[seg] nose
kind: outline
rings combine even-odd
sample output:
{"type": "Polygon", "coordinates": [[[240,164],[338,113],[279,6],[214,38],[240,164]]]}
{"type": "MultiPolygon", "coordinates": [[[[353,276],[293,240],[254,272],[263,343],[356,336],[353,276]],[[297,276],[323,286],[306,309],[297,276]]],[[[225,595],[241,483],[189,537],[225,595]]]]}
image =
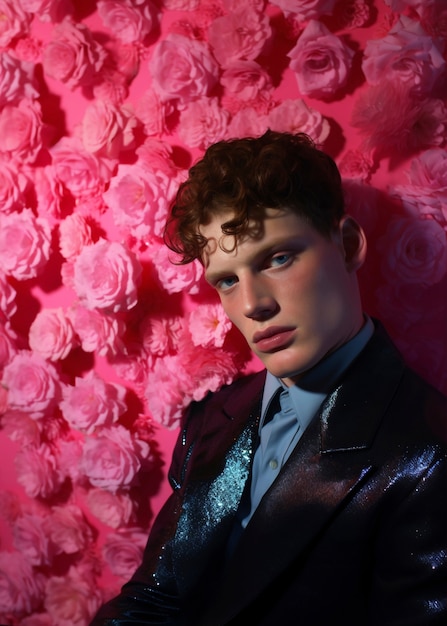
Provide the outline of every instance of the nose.
{"type": "Polygon", "coordinates": [[[244,315],[249,318],[262,320],[267,319],[277,311],[278,305],[273,295],[266,285],[264,285],[260,279],[257,280],[252,277],[244,277],[244,280],[240,280],[240,291],[242,302],[242,307],[244,315]]]}

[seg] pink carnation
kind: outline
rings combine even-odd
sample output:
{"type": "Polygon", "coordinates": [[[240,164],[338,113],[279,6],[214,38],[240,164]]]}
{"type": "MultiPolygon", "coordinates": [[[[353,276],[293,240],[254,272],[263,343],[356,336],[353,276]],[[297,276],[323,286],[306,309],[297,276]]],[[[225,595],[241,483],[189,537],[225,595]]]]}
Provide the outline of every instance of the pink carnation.
{"type": "Polygon", "coordinates": [[[104,201],[111,208],[116,225],[125,229],[139,240],[155,235],[161,237],[168,213],[169,205],[175,190],[175,181],[161,171],[147,168],[142,162],[130,165],[120,164],[116,175],[111,181],[109,189],[103,195],[104,201]]]}
{"type": "Polygon", "coordinates": [[[5,317],[9,319],[15,314],[17,309],[16,298],[16,291],[10,284],[5,274],[0,271],[0,311],[5,317]]]}
{"type": "Polygon", "coordinates": [[[96,100],[86,108],[82,122],[79,131],[85,149],[90,152],[108,157],[114,159],[118,158],[121,151],[130,147],[134,139],[134,133],[137,122],[135,117],[129,108],[123,107],[119,108],[110,102],[102,100],[96,100]]]}
{"type": "Polygon", "coordinates": [[[49,224],[42,218],[36,218],[30,209],[25,209],[20,213],[0,214],[0,268],[5,274],[10,275],[19,280],[25,280],[37,276],[46,265],[50,255],[51,234],[49,224]]]}
{"type": "Polygon", "coordinates": [[[218,67],[206,43],[188,38],[182,35],[171,33],[164,39],[157,43],[150,64],[150,71],[155,88],[163,100],[179,99],[184,103],[200,97],[208,95],[218,79],[218,67]]]}
{"type": "Polygon", "coordinates": [[[73,327],[70,320],[62,308],[55,309],[44,309],[39,311],[31,325],[29,331],[29,345],[31,349],[46,359],[54,361],[65,358],[76,344],[76,339],[73,327]]]}
{"type": "Polygon", "coordinates": [[[105,49],[95,40],[89,29],[82,23],[75,23],[68,18],[53,27],[53,39],[45,46],[42,57],[42,61],[45,74],[50,77],[66,84],[68,88],[73,89],[79,86],[90,84],[102,68],[106,57],[105,49]]]}
{"type": "Polygon", "coordinates": [[[89,246],[85,246],[76,260],[74,266],[74,287],[78,296],[83,304],[88,308],[98,308],[113,312],[126,311],[134,307],[137,302],[137,289],[141,274],[141,266],[134,254],[121,243],[102,240],[89,246]]]}
{"type": "Polygon", "coordinates": [[[6,158],[20,159],[27,163],[33,163],[36,159],[42,147],[42,119],[41,106],[37,100],[22,99],[18,104],[10,105],[6,105],[0,112],[0,150],[6,158]]]}
{"type": "Polygon", "coordinates": [[[18,352],[4,369],[2,383],[8,390],[8,401],[10,409],[22,411],[37,419],[43,417],[45,413],[51,410],[59,400],[60,392],[60,383],[58,374],[54,366],[46,361],[40,355],[23,350],[18,352]]]}
{"type": "Polygon", "coordinates": [[[191,311],[188,318],[188,326],[194,345],[206,347],[222,347],[225,340],[226,336],[232,327],[231,321],[229,320],[220,304],[204,304],[191,311]]]}
{"type": "Polygon", "coordinates": [[[104,428],[94,437],[88,437],[84,446],[81,462],[81,470],[93,486],[108,490],[114,493],[120,488],[125,488],[130,486],[141,467],[141,461],[149,456],[149,446],[144,442],[133,438],[128,430],[120,425],[109,428],[104,428]]]}
{"type": "Polygon", "coordinates": [[[28,182],[25,176],[18,168],[15,163],[0,161],[0,212],[6,213],[23,208],[25,200],[24,195],[28,182]]]}
{"type": "Polygon", "coordinates": [[[68,573],[63,576],[53,576],[49,578],[46,587],[45,608],[52,618],[52,623],[58,626],[84,626],[90,622],[99,608],[103,600],[101,592],[96,586],[92,575],[86,575],[84,569],[71,566],[68,573]]]}
{"type": "Polygon", "coordinates": [[[83,378],[76,377],[74,386],[67,386],[62,389],[63,399],[59,405],[64,417],[72,427],[91,434],[100,426],[111,426],[127,409],[125,401],[126,389],[120,385],[104,382],[95,372],[91,371],[83,378]]]}
{"type": "Polygon", "coordinates": [[[239,60],[253,60],[259,56],[272,34],[268,16],[262,11],[257,11],[250,7],[244,7],[217,18],[211,23],[208,33],[208,39],[214,54],[219,63],[224,66],[239,60]]]}
{"type": "Polygon", "coordinates": [[[281,132],[303,132],[311,136],[314,141],[320,144],[324,142],[328,136],[330,131],[330,126],[328,121],[322,116],[320,112],[310,107],[302,100],[293,100],[289,99],[282,102],[271,111],[268,117],[269,123],[269,127],[273,130],[281,132]]]}
{"type": "Polygon", "coordinates": [[[147,541],[147,533],[139,529],[132,528],[115,533],[108,534],[102,550],[104,559],[113,574],[127,579],[131,577],[141,562],[145,545],[147,541]]]}
{"type": "Polygon", "coordinates": [[[40,604],[44,589],[44,576],[33,569],[27,556],[19,552],[14,552],[0,551],[0,604],[2,613],[20,615],[28,614],[37,609],[40,604]]]}
{"type": "Polygon", "coordinates": [[[99,195],[103,192],[106,182],[109,180],[111,173],[108,162],[85,150],[80,142],[75,139],[65,137],[51,149],[55,179],[63,184],[65,188],[69,190],[78,201],[85,200],[99,195]]]}
{"type": "Polygon", "coordinates": [[[199,283],[203,275],[203,267],[197,260],[185,265],[176,265],[177,255],[171,251],[164,245],[153,243],[148,249],[151,254],[151,258],[160,281],[164,289],[170,294],[184,292],[193,294],[198,293],[199,283]]]}
{"type": "Polygon", "coordinates": [[[0,44],[0,48],[6,48],[13,42],[16,37],[27,35],[32,19],[32,15],[26,13],[21,6],[22,5],[15,0],[0,0],[0,13],[1,17],[0,44]]]}
{"type": "Polygon", "coordinates": [[[101,356],[108,356],[123,352],[125,348],[122,338],[126,330],[124,321],[117,317],[109,313],[104,313],[95,309],[90,310],[78,305],[76,308],[69,313],[74,328],[80,340],[82,349],[86,352],[94,352],[101,356]]]}
{"type": "Polygon", "coordinates": [[[335,95],[340,88],[346,83],[354,52],[344,44],[340,38],[334,35],[320,22],[311,19],[299,38],[297,44],[287,55],[291,60],[290,67],[295,73],[299,89],[301,94],[315,98],[323,98],[335,95]]]}
{"type": "Polygon", "coordinates": [[[74,260],[79,254],[85,245],[89,245],[93,243],[92,234],[92,230],[86,219],[78,213],[74,213],[59,222],[59,246],[62,256],[68,260],[74,260]]]}
{"type": "Polygon", "coordinates": [[[0,109],[7,104],[17,102],[24,98],[29,99],[38,98],[39,94],[33,76],[31,64],[23,62],[12,56],[6,51],[2,51],[0,58],[0,109]]]}
{"type": "Polygon", "coordinates": [[[27,495],[31,498],[47,498],[55,494],[63,482],[63,476],[58,466],[56,458],[49,446],[42,443],[39,447],[27,447],[20,450],[15,457],[15,464],[18,482],[24,489],[27,495]]]}
{"type": "Polygon", "coordinates": [[[92,531],[80,508],[72,504],[61,506],[53,506],[51,515],[46,518],[45,524],[47,535],[50,539],[55,549],[56,553],[74,554],[86,551],[91,543],[93,538],[92,531]]]}
{"type": "Polygon", "coordinates": [[[228,112],[221,108],[217,98],[209,98],[203,97],[187,104],[180,114],[180,125],[178,130],[178,134],[186,145],[192,148],[198,148],[205,149],[210,145],[226,137],[229,118],[228,112]]]}
{"type": "Polygon", "coordinates": [[[115,529],[127,524],[131,518],[133,513],[133,502],[127,494],[116,494],[100,489],[91,489],[87,494],[87,504],[91,513],[103,523],[115,529]]]}
{"type": "Polygon", "coordinates": [[[270,0],[271,4],[275,5],[280,7],[286,16],[292,15],[299,21],[306,21],[312,19],[317,19],[326,14],[332,14],[334,8],[335,0],[270,0]]]}
{"type": "Polygon", "coordinates": [[[201,401],[209,391],[214,392],[233,381],[238,372],[238,368],[233,355],[231,353],[218,349],[211,349],[208,347],[191,347],[191,350],[185,350],[181,355],[183,366],[189,375],[189,385],[187,392],[190,400],[201,401]]]}
{"type": "Polygon", "coordinates": [[[126,43],[141,42],[152,30],[154,26],[154,19],[155,9],[149,0],[135,0],[132,2],[129,0],[99,0],[97,4],[97,10],[105,26],[120,40],[126,43]]]}
{"type": "Polygon", "coordinates": [[[51,548],[51,544],[47,535],[45,525],[45,518],[39,515],[31,514],[25,514],[20,516],[15,520],[13,528],[13,539],[15,548],[22,554],[26,556],[32,566],[50,565],[52,561],[53,555],[51,548]]]}
{"type": "Polygon", "coordinates": [[[404,217],[395,219],[388,224],[386,233],[378,242],[377,247],[381,250],[383,260],[382,265],[384,275],[389,281],[392,277],[395,282],[403,282],[424,285],[434,285],[443,279],[447,273],[447,237],[446,232],[439,223],[432,219],[416,219],[404,217]]]}
{"type": "Polygon", "coordinates": [[[385,38],[376,40],[370,40],[366,43],[362,65],[362,69],[369,84],[376,85],[386,80],[391,83],[396,82],[401,82],[411,89],[428,94],[445,70],[445,61],[436,41],[432,37],[428,36],[418,21],[414,21],[403,14],[385,38]]]}

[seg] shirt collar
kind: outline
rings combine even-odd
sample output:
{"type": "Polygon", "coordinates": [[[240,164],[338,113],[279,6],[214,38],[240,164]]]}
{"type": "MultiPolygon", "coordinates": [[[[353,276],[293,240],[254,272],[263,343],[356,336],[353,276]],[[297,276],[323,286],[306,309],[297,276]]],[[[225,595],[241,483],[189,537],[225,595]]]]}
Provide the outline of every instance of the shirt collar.
{"type": "Polygon", "coordinates": [[[357,334],[342,346],[325,358],[300,379],[299,383],[290,387],[286,387],[280,379],[267,372],[263,395],[261,415],[261,424],[263,423],[265,412],[274,394],[279,387],[288,389],[297,414],[302,426],[306,427],[331,389],[339,378],[363,349],[371,337],[374,331],[374,326],[370,317],[365,315],[365,323],[357,334]]]}

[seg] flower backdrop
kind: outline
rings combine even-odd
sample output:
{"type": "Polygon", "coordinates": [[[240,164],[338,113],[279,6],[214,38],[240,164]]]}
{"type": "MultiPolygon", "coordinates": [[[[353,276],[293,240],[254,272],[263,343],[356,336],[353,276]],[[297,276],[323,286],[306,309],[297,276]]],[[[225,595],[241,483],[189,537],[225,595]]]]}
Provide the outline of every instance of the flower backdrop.
{"type": "Polygon", "coordinates": [[[216,140],[273,130],[307,132],[336,159],[344,179],[348,209],[363,224],[369,239],[369,261],[360,276],[366,311],[381,318],[410,364],[434,385],[447,392],[446,348],[447,224],[447,5],[442,0],[89,0],[0,0],[0,451],[0,624],[31,626],[85,626],[102,601],[114,594],[138,565],[151,522],[167,492],[166,468],[184,407],[244,372],[258,368],[203,280],[201,265],[177,266],[161,240],[169,204],[190,165],[216,140]]]}

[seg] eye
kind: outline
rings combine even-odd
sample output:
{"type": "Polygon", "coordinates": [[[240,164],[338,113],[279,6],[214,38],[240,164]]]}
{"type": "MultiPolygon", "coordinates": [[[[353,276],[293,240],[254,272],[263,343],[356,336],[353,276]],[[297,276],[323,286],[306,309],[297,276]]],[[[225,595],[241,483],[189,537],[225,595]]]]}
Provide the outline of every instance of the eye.
{"type": "Polygon", "coordinates": [[[277,267],[286,265],[291,261],[292,257],[292,255],[287,253],[282,253],[272,256],[269,263],[271,267],[277,267]]]}
{"type": "Polygon", "coordinates": [[[235,276],[230,276],[219,279],[214,285],[217,290],[222,291],[226,291],[228,290],[235,285],[238,281],[237,277],[235,276]]]}

